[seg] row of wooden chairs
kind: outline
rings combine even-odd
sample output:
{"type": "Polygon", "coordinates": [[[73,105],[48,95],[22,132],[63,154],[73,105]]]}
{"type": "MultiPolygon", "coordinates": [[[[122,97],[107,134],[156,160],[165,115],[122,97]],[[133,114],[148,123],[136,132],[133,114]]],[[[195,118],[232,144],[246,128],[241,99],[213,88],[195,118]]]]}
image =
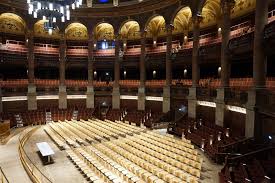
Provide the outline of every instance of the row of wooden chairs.
{"type": "MultiPolygon", "coordinates": [[[[185,172],[189,173],[189,174],[199,178],[200,176],[200,169],[192,168],[194,167],[190,166],[191,162],[189,165],[189,160],[185,159],[188,161],[187,164],[185,161],[181,162],[170,157],[169,155],[173,153],[169,154],[164,152],[162,153],[155,153],[154,151],[150,151],[149,148],[140,146],[138,148],[135,146],[129,145],[129,140],[125,139],[118,141],[115,144],[122,148],[143,159],[160,168],[164,169],[168,171],[170,170],[172,174],[177,176],[177,172],[182,171],[181,173],[185,174],[185,172]],[[174,169],[175,171],[174,172],[169,169],[174,169]]],[[[191,164],[198,167],[196,168],[201,168],[200,163],[191,164]]]]}
{"type": "Polygon", "coordinates": [[[166,149],[161,148],[153,144],[137,139],[129,138],[132,140],[125,143],[132,146],[145,152],[145,151],[155,157],[163,158],[164,161],[174,164],[177,164],[177,162],[180,162],[189,166],[189,165],[197,169],[201,170],[201,166],[202,160],[199,156],[193,155],[185,152],[181,153],[179,152],[170,151],[166,149]]]}
{"type": "Polygon", "coordinates": [[[175,167],[171,166],[166,167],[163,169],[161,168],[162,166],[161,162],[160,162],[157,167],[154,162],[154,164],[145,159],[145,156],[142,156],[140,153],[138,157],[135,152],[131,152],[124,148],[120,147],[112,142],[103,142],[105,143],[102,143],[115,152],[128,159],[134,163],[138,165],[144,169],[150,172],[147,176],[148,177],[152,175],[152,174],[163,180],[167,182],[179,182],[186,181],[186,178],[188,177],[185,177],[182,171],[177,171],[175,167]]]}
{"type": "Polygon", "coordinates": [[[101,163],[110,170],[116,174],[122,179],[126,182],[143,182],[140,178],[117,163],[111,158],[95,148],[96,147],[90,146],[89,146],[85,148],[87,155],[91,155],[97,159],[101,163]]]}
{"type": "Polygon", "coordinates": [[[85,162],[100,178],[104,180],[104,182],[109,183],[124,183],[124,181],[107,168],[93,156],[92,156],[88,153],[82,148],[79,148],[75,150],[81,155],[85,162]]]}
{"type": "MultiPolygon", "coordinates": [[[[253,86],[253,78],[230,78],[230,87],[236,90],[247,90],[253,86]]],[[[0,87],[5,88],[26,88],[28,85],[28,79],[17,79],[13,80],[0,81],[0,87]]],[[[35,79],[35,85],[39,88],[58,88],[59,84],[59,80],[41,79],[35,79]]],[[[217,88],[221,85],[221,79],[213,79],[207,78],[209,79],[200,79],[199,84],[204,87],[217,88]]],[[[66,80],[64,84],[68,87],[86,88],[88,84],[88,80],[66,80]]],[[[165,84],[165,80],[149,80],[144,84],[149,88],[162,88],[165,84]]],[[[120,85],[123,87],[138,88],[140,81],[138,80],[120,80],[120,85]]],[[[182,79],[180,80],[172,80],[172,84],[175,85],[181,84],[185,86],[192,86],[192,80],[188,79],[182,79]]],[[[275,77],[271,77],[266,79],[266,86],[268,89],[275,90],[275,77]]],[[[94,81],[93,83],[95,87],[102,87],[107,86],[107,83],[104,81],[94,81]]],[[[108,86],[112,86],[113,82],[108,82],[108,86]]]]}
{"type": "Polygon", "coordinates": [[[137,164],[128,159],[121,155],[115,152],[108,147],[103,144],[96,144],[95,147],[98,150],[108,157],[112,157],[113,160],[121,166],[126,169],[128,170],[124,172],[126,173],[130,171],[133,174],[146,182],[151,183],[162,183],[166,182],[162,180],[155,176],[151,173],[137,164]]]}
{"type": "Polygon", "coordinates": [[[53,131],[49,126],[45,126],[44,129],[44,130],[56,144],[61,150],[67,149],[68,147],[61,138],[61,137],[54,132],[53,131]]]}
{"type": "Polygon", "coordinates": [[[68,150],[66,151],[68,155],[68,156],[73,162],[80,170],[80,171],[84,173],[84,174],[89,180],[90,181],[93,183],[104,183],[104,181],[99,178],[92,170],[84,161],[84,160],[79,157],[73,150],[68,150]]]}

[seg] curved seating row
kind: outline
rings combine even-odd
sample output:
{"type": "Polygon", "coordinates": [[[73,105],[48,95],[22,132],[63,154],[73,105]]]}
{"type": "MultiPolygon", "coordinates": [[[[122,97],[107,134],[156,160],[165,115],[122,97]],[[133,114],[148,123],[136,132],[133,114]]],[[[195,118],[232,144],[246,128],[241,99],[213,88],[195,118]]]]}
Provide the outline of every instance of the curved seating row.
{"type": "MultiPolygon", "coordinates": [[[[230,87],[234,90],[247,90],[253,86],[253,78],[230,78],[230,87]]],[[[0,80],[0,87],[5,88],[27,88],[28,84],[28,79],[17,79],[15,80],[5,80],[7,81],[0,80]]],[[[59,84],[59,80],[39,79],[35,79],[35,85],[39,88],[58,88],[59,84]]],[[[207,79],[200,79],[199,84],[202,87],[218,88],[221,84],[221,79],[216,79],[209,78],[207,79]]],[[[81,88],[85,88],[89,85],[87,80],[66,80],[65,83],[67,87],[81,88]]],[[[165,80],[149,80],[144,84],[149,88],[162,88],[165,84],[165,80]]],[[[138,80],[120,80],[121,87],[134,88],[138,88],[140,81],[138,80]]],[[[192,80],[188,79],[181,79],[179,80],[173,80],[172,83],[174,85],[182,85],[188,87],[192,85],[192,80]]],[[[266,81],[266,87],[271,90],[275,90],[275,77],[269,77],[266,81]]],[[[112,86],[112,82],[98,81],[93,81],[93,85],[96,87],[101,87],[112,86]]]]}
{"type": "Polygon", "coordinates": [[[141,183],[145,182],[154,183],[172,182],[170,183],[183,182],[190,182],[195,183],[199,181],[202,160],[195,151],[189,141],[184,139],[181,143],[169,136],[160,136],[154,132],[146,132],[144,129],[118,121],[115,122],[107,120],[103,121],[96,119],[72,121],[65,120],[64,122],[52,122],[46,125],[45,130],[60,148],[67,148],[70,146],[73,150],[73,155],[81,160],[81,165],[80,169],[89,180],[90,174],[90,170],[104,182],[113,182],[117,181],[124,182],[135,182],[141,183]]]}

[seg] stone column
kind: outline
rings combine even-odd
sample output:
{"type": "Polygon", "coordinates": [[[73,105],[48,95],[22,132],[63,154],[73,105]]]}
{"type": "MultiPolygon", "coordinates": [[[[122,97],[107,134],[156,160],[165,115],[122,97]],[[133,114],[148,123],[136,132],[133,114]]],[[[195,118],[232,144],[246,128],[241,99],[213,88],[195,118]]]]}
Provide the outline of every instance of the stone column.
{"type": "Polygon", "coordinates": [[[223,0],[221,1],[222,13],[222,33],[221,54],[221,87],[217,89],[216,108],[216,115],[215,119],[216,125],[223,126],[224,124],[224,115],[226,108],[225,103],[227,93],[230,92],[230,68],[231,70],[230,63],[230,58],[229,52],[228,45],[230,38],[230,32],[231,20],[230,18],[231,10],[234,6],[235,2],[234,0],[223,0]]]}
{"type": "Polygon", "coordinates": [[[268,0],[256,0],[255,24],[254,36],[253,65],[253,74],[254,86],[248,93],[248,101],[246,107],[247,112],[246,116],[245,135],[247,137],[251,137],[255,136],[256,138],[260,137],[262,133],[261,129],[262,125],[262,121],[259,114],[257,110],[256,110],[260,100],[261,100],[260,93],[264,92],[266,85],[266,55],[264,49],[264,28],[267,23],[268,17],[268,0]]]}
{"type": "Polygon", "coordinates": [[[145,91],[146,69],[145,65],[146,47],[146,33],[147,32],[143,31],[141,33],[141,46],[140,63],[140,85],[138,91],[138,110],[145,110],[145,104],[146,98],[145,91]]]}
{"type": "Polygon", "coordinates": [[[199,85],[200,72],[199,63],[199,43],[200,29],[200,25],[201,17],[199,14],[195,14],[192,18],[193,28],[193,41],[192,60],[192,86],[193,87],[189,88],[188,105],[188,116],[191,118],[196,118],[197,98],[197,88],[199,85]]]}
{"type": "Polygon", "coordinates": [[[167,39],[166,56],[166,80],[165,85],[163,89],[163,112],[165,113],[169,111],[170,111],[170,88],[172,80],[171,66],[172,64],[171,56],[172,52],[172,37],[173,25],[170,24],[166,26],[167,35],[167,39]]]}
{"type": "Polygon", "coordinates": [[[119,85],[120,75],[120,58],[119,54],[120,50],[120,41],[119,36],[120,35],[116,34],[115,45],[115,55],[114,72],[114,80],[112,96],[112,108],[115,109],[120,109],[120,89],[119,85]]]}
{"type": "Polygon", "coordinates": [[[59,83],[59,109],[66,109],[67,107],[67,96],[65,80],[65,76],[66,60],[66,42],[64,32],[61,36],[60,42],[59,55],[59,63],[60,61],[59,70],[60,74],[59,83]]]}
{"type": "Polygon", "coordinates": [[[88,47],[88,83],[86,97],[86,107],[89,108],[94,108],[94,98],[95,92],[94,94],[93,80],[93,76],[94,64],[93,66],[94,59],[93,55],[94,43],[94,38],[92,34],[92,33],[89,34],[88,47]]]}
{"type": "Polygon", "coordinates": [[[33,35],[33,31],[29,30],[27,33],[26,41],[28,52],[27,51],[28,67],[28,91],[27,96],[28,106],[28,110],[37,110],[37,99],[36,88],[34,80],[35,76],[34,75],[34,44],[33,35]]]}

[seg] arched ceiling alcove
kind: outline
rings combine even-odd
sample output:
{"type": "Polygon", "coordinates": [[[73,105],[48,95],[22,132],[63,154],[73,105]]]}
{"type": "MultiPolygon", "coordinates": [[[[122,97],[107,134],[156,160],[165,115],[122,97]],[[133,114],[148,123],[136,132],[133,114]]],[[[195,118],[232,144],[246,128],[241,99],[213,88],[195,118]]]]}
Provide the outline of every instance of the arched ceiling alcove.
{"type": "Polygon", "coordinates": [[[51,38],[57,39],[60,38],[59,30],[58,28],[53,30],[52,34],[50,35],[44,28],[44,23],[48,20],[41,20],[37,21],[34,25],[34,36],[36,37],[51,38]]]}
{"type": "Polygon", "coordinates": [[[2,13],[0,16],[0,32],[14,34],[23,35],[25,33],[26,25],[25,21],[19,16],[13,13],[2,13]]]}
{"type": "Polygon", "coordinates": [[[67,40],[88,40],[88,31],[86,26],[80,23],[74,22],[76,23],[73,23],[69,24],[65,30],[65,35],[67,40]]]}
{"type": "Polygon", "coordinates": [[[130,39],[128,40],[139,39],[140,37],[140,27],[138,23],[139,22],[134,21],[130,20],[132,21],[128,21],[123,24],[120,30],[120,34],[123,40],[124,39],[130,39]]]}
{"type": "Polygon", "coordinates": [[[166,31],[165,30],[165,21],[164,17],[159,15],[160,16],[156,16],[152,18],[149,21],[146,27],[147,33],[147,37],[156,37],[165,35],[166,31]]]}
{"type": "Polygon", "coordinates": [[[101,23],[97,25],[94,30],[95,39],[98,40],[113,40],[114,38],[114,29],[112,25],[108,23],[101,23]]]}
{"type": "Polygon", "coordinates": [[[190,8],[189,7],[185,7],[183,8],[179,11],[174,19],[173,26],[174,24],[174,28],[173,33],[180,33],[187,32],[192,28],[190,27],[191,23],[192,13],[190,8]]]}

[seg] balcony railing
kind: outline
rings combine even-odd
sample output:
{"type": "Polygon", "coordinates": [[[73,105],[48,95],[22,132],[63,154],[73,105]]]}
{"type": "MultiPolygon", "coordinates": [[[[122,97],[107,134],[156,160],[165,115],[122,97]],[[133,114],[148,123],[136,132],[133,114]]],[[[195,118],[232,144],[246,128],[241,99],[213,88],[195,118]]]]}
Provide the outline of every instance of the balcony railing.
{"type": "Polygon", "coordinates": [[[197,89],[197,97],[199,100],[203,100],[208,99],[208,101],[212,101],[217,97],[217,93],[216,89],[210,88],[205,88],[201,87],[197,89]]]}
{"type": "Polygon", "coordinates": [[[230,90],[225,97],[227,102],[227,104],[235,106],[244,106],[247,102],[248,98],[248,94],[247,91],[231,90],[230,90]]]}
{"type": "MultiPolygon", "coordinates": [[[[247,21],[231,27],[230,40],[252,32],[254,31],[253,25],[248,21],[247,21]]],[[[27,48],[24,41],[7,40],[6,43],[0,46],[0,50],[18,53],[23,53],[27,52],[27,48]]],[[[34,52],[38,54],[52,54],[56,55],[59,54],[59,45],[47,44],[35,43],[34,48],[34,52]]],[[[218,33],[207,33],[209,34],[200,35],[200,45],[203,46],[216,44],[221,42],[221,36],[218,35],[218,33]]],[[[67,55],[72,56],[88,56],[88,46],[68,46],[67,51],[67,55]]],[[[157,43],[156,47],[152,47],[152,44],[146,46],[146,50],[148,54],[165,53],[166,51],[166,42],[160,42],[162,43],[157,43]]],[[[187,43],[180,47],[180,41],[178,40],[173,41],[173,48],[178,48],[179,50],[190,49],[193,47],[193,43],[192,38],[189,38],[187,43]]],[[[115,49],[108,49],[104,50],[98,50],[94,51],[94,55],[100,57],[107,57],[114,56],[115,49]]],[[[131,56],[140,54],[140,45],[132,45],[127,47],[127,51],[126,49],[125,55],[131,56]]],[[[275,20],[275,10],[271,10],[268,15],[268,22],[271,22],[275,20]]]]}

